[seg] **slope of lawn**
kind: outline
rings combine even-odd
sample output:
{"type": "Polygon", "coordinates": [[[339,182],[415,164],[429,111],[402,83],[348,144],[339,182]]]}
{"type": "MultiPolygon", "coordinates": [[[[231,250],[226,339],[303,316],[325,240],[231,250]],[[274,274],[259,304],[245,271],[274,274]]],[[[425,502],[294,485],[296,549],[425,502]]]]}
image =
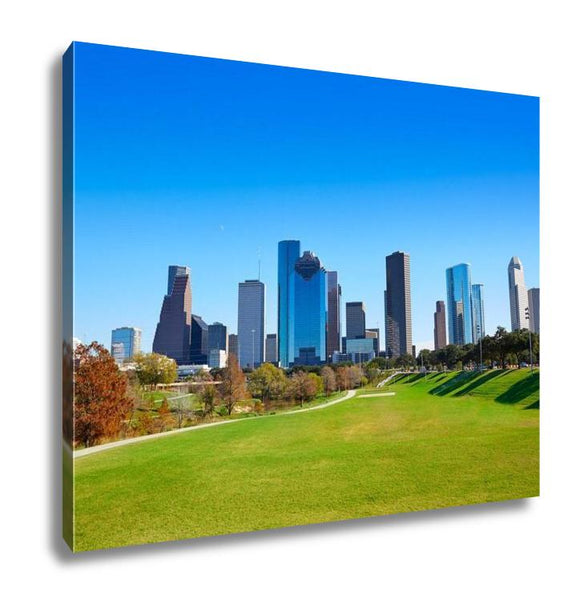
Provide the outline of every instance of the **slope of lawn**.
{"type": "Polygon", "coordinates": [[[255,530],[533,496],[539,494],[538,376],[522,370],[496,371],[498,375],[453,373],[401,379],[388,388],[397,395],[349,400],[322,410],[223,425],[213,429],[193,431],[98,453],[75,460],[75,550],[83,550],[255,530]]]}

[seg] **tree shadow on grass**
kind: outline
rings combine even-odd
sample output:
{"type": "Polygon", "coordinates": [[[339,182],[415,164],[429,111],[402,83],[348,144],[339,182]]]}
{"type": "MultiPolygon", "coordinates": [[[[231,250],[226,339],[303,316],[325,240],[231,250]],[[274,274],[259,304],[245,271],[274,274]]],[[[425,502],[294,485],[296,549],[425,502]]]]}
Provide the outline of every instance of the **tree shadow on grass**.
{"type": "MultiPolygon", "coordinates": [[[[539,372],[532,372],[529,376],[513,385],[507,390],[496,398],[496,402],[507,404],[518,404],[530,396],[539,392],[539,372]]],[[[539,400],[533,402],[526,408],[539,408],[539,400]]]]}
{"type": "Polygon", "coordinates": [[[480,374],[476,377],[464,388],[454,393],[454,396],[462,396],[471,393],[475,389],[495,378],[505,375],[508,372],[495,370],[494,371],[490,371],[480,374]]]}
{"type": "Polygon", "coordinates": [[[463,386],[470,380],[479,375],[469,372],[461,372],[449,380],[437,386],[429,391],[430,394],[440,396],[444,396],[449,394],[463,386]]]}

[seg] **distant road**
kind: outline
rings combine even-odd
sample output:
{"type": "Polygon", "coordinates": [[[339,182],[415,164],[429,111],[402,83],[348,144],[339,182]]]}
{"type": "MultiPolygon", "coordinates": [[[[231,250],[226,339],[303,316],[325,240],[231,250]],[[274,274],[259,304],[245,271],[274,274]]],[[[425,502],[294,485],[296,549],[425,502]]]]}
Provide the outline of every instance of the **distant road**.
{"type": "Polygon", "coordinates": [[[253,420],[270,418],[276,416],[283,416],[322,409],[342,402],[352,398],[355,394],[355,390],[349,390],[345,395],[337,399],[330,401],[311,407],[298,409],[293,411],[283,412],[274,415],[270,414],[252,417],[220,421],[212,423],[208,423],[174,430],[127,439],[95,446],[75,451],[73,455],[75,459],[106,450],[158,438],[174,435],[180,433],[201,429],[226,425],[243,421],[245,422],[253,420]]]}

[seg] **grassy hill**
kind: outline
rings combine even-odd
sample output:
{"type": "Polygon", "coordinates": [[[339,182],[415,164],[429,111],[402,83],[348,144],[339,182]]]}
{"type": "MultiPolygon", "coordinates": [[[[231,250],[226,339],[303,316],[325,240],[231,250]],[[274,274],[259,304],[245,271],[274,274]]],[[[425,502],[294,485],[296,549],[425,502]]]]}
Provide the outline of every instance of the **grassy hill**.
{"type": "Polygon", "coordinates": [[[499,371],[480,374],[457,373],[399,378],[389,389],[396,396],[351,399],[326,409],[292,415],[279,415],[178,434],[98,453],[75,460],[75,550],[83,550],[272,528],[532,496],[539,493],[538,375],[521,370],[499,371]]]}

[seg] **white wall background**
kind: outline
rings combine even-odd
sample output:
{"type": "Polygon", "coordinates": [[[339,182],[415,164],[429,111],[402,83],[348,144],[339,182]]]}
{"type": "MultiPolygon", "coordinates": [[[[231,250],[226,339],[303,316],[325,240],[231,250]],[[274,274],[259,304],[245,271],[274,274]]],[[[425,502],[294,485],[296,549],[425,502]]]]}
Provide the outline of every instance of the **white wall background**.
{"type": "Polygon", "coordinates": [[[69,613],[182,612],[323,613],[521,613],[572,612],[577,605],[578,507],[578,441],[580,437],[576,341],[578,267],[579,144],[578,30],[572,2],[499,1],[473,2],[447,0],[382,2],[264,1],[132,1],[52,2],[6,2],[0,22],[2,53],[1,176],[2,350],[4,383],[0,405],[3,414],[1,524],[2,586],[0,605],[6,613],[62,612],[69,613]],[[537,95],[542,96],[542,498],[531,501],[389,517],[298,529],[70,556],[57,537],[58,415],[55,411],[59,354],[56,202],[58,198],[58,110],[55,93],[60,55],[72,39],[177,52],[537,95]]]}

